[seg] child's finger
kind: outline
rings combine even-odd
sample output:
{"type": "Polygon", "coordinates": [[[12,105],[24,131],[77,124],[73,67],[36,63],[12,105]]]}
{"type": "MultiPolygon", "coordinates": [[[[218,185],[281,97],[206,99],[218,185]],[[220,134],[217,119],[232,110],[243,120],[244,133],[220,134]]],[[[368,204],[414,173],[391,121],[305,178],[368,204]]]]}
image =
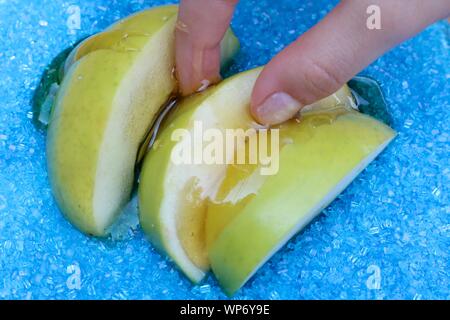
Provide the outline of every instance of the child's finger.
{"type": "Polygon", "coordinates": [[[412,36],[435,21],[444,18],[450,14],[450,0],[433,0],[433,5],[421,0],[348,0],[342,2],[326,17],[318,24],[281,52],[265,67],[257,81],[253,92],[251,110],[256,120],[264,124],[276,124],[293,117],[304,106],[332,94],[357,73],[382,54],[397,44],[412,36]],[[375,4],[380,8],[381,29],[370,29],[367,24],[370,15],[367,11],[368,7],[375,4]]]}
{"type": "Polygon", "coordinates": [[[228,27],[236,4],[239,0],[182,0],[180,3],[178,20],[176,30],[176,67],[177,75],[180,85],[180,90],[183,95],[187,95],[197,90],[204,84],[204,80],[210,83],[217,82],[220,78],[220,43],[228,27]]]}

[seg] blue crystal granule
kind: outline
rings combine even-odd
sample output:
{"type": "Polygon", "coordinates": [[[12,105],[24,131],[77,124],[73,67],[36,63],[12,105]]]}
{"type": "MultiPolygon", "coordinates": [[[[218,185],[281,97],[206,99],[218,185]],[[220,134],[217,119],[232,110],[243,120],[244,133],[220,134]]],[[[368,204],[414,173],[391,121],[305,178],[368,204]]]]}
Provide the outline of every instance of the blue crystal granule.
{"type": "MultiPolygon", "coordinates": [[[[446,22],[439,22],[380,58],[361,73],[380,82],[386,98],[391,125],[398,133],[398,137],[322,214],[278,252],[234,297],[238,299],[450,299],[449,249],[450,245],[449,160],[450,91],[449,26],[446,22]]],[[[226,298],[212,275],[197,286],[192,285],[171,262],[154,250],[131,216],[123,223],[120,237],[103,240],[87,237],[76,230],[60,213],[51,194],[46,170],[45,147],[45,132],[33,125],[33,97],[45,68],[59,52],[87,36],[100,31],[115,21],[141,9],[165,3],[167,1],[71,0],[0,0],[0,199],[0,298],[27,299],[127,299],[219,299],[226,298]]],[[[298,1],[240,0],[232,25],[242,44],[242,48],[230,70],[230,74],[264,64],[329,12],[336,1],[298,1]]]]}

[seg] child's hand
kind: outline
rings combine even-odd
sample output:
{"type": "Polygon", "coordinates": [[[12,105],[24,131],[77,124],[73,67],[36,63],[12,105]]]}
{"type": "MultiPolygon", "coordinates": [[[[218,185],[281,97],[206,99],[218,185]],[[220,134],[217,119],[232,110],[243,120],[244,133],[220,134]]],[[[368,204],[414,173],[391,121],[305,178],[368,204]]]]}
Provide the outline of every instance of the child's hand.
{"type": "MultiPolygon", "coordinates": [[[[429,25],[450,15],[450,0],[343,0],[333,11],[315,26],[278,54],[266,65],[255,85],[252,96],[251,111],[256,120],[263,124],[274,124],[282,122],[292,117],[304,106],[332,94],[357,73],[389,49],[414,35],[429,25]],[[371,5],[378,5],[381,10],[381,30],[367,28],[367,8],[371,5]]],[[[176,57],[177,73],[182,93],[186,95],[195,91],[202,85],[201,80],[207,80],[213,83],[220,79],[220,42],[230,22],[237,0],[181,0],[176,36],[176,57]]]]}

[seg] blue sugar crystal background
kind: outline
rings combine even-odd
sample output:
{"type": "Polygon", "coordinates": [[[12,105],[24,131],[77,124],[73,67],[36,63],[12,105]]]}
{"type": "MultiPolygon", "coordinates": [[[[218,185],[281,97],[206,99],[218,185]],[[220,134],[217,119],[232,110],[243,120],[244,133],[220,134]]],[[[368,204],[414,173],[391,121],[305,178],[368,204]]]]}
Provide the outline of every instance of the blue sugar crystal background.
{"type": "MultiPolygon", "coordinates": [[[[309,226],[277,253],[235,297],[247,299],[450,299],[449,249],[450,245],[449,160],[450,91],[449,24],[442,22],[430,27],[415,38],[382,57],[362,73],[381,81],[398,137],[379,158],[352,183],[350,187],[309,226]]],[[[226,298],[211,275],[200,286],[194,286],[179,273],[173,264],[154,250],[140,229],[130,230],[119,240],[100,240],[87,237],[75,230],[61,215],[52,197],[47,178],[45,156],[45,134],[32,125],[32,97],[46,66],[60,51],[84,37],[99,31],[117,20],[141,9],[167,2],[138,0],[130,1],[0,0],[0,298],[39,299],[47,298],[168,299],[180,298],[197,299],[226,298]],[[79,9],[81,16],[80,29],[71,17],[79,9]]],[[[233,22],[234,29],[242,42],[242,49],[231,72],[241,71],[265,63],[285,46],[323,17],[333,6],[329,1],[260,1],[241,0],[233,22]]]]}

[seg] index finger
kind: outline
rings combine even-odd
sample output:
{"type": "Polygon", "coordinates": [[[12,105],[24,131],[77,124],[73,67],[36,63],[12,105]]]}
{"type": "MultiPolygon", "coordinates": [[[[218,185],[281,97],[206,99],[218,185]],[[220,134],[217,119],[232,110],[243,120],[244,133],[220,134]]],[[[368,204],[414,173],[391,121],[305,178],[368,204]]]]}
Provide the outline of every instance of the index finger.
{"type": "Polygon", "coordinates": [[[220,80],[220,43],[226,32],[231,20],[237,0],[181,0],[180,5],[175,37],[176,37],[176,68],[181,94],[187,95],[197,90],[206,81],[209,83],[214,83],[220,80]]]}

